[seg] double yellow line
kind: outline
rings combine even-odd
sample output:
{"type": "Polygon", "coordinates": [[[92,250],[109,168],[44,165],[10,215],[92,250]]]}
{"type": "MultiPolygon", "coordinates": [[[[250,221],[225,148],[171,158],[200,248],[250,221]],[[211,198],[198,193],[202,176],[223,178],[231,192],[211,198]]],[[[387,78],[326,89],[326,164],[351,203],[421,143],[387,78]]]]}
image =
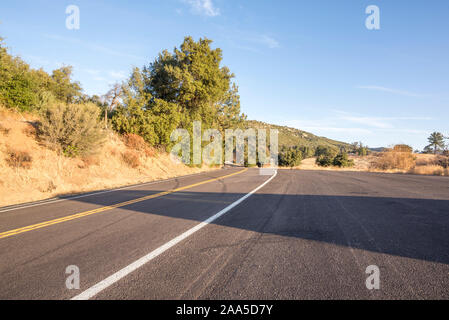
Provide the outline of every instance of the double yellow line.
{"type": "Polygon", "coordinates": [[[0,239],[16,235],[38,229],[46,227],[68,221],[107,211],[113,209],[144,201],[160,197],[177,192],[205,184],[222,179],[224,179],[235,175],[240,174],[248,170],[249,169],[245,169],[240,171],[230,174],[216,178],[211,179],[179,188],[170,190],[147,196],[124,202],[91,210],[56,219],[15,229],[0,233],[0,239]]]}

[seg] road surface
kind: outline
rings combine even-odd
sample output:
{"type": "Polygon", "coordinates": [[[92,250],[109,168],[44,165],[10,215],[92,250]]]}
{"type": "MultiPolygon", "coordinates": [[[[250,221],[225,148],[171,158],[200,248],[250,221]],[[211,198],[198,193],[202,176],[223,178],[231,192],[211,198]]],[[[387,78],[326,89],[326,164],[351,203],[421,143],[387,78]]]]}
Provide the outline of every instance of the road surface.
{"type": "Polygon", "coordinates": [[[0,210],[0,299],[308,299],[449,299],[449,179],[444,177],[348,172],[279,170],[276,176],[259,175],[259,169],[230,168],[187,177],[41,204],[0,210]],[[367,267],[373,265],[379,268],[380,289],[368,290],[366,286],[367,267]],[[80,274],[80,289],[67,289],[66,279],[73,274],[65,272],[68,266],[77,266],[80,274]]]}

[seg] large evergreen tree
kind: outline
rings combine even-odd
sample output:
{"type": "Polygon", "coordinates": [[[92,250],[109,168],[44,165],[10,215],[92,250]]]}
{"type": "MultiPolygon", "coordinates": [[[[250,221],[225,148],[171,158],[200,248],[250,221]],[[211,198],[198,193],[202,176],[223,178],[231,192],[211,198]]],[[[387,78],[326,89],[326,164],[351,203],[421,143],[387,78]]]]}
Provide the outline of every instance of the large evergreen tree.
{"type": "Polygon", "coordinates": [[[186,37],[180,48],[175,48],[173,54],[165,50],[158,55],[154,62],[142,69],[135,68],[130,78],[123,86],[123,105],[118,107],[113,118],[113,125],[121,133],[136,133],[144,137],[148,143],[166,146],[170,144],[169,138],[172,131],[179,127],[191,130],[193,121],[201,120],[203,128],[216,128],[222,131],[227,128],[238,126],[244,118],[240,113],[240,99],[238,93],[238,88],[231,80],[234,76],[227,67],[221,67],[222,55],[221,49],[211,49],[212,40],[202,39],[196,42],[190,37],[186,37]]]}

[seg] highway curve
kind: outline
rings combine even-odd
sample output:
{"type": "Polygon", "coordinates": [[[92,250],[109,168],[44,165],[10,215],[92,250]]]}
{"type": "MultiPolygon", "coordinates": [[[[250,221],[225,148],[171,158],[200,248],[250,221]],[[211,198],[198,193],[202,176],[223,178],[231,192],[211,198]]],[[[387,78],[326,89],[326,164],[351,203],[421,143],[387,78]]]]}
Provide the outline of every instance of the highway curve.
{"type": "Polygon", "coordinates": [[[275,176],[260,175],[258,169],[230,168],[201,174],[57,201],[0,209],[0,299],[330,299],[449,299],[449,179],[445,177],[350,172],[279,170],[275,176]],[[368,276],[365,269],[373,264],[380,269],[380,289],[368,290],[365,283],[368,276]],[[78,266],[80,274],[80,289],[67,289],[67,266],[78,266]]]}

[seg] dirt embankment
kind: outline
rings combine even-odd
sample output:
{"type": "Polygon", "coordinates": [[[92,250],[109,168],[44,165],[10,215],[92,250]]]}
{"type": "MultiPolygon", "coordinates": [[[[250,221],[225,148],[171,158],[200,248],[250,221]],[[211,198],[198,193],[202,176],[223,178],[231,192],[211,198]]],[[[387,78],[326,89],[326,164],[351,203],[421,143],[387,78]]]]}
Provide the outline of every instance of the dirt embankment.
{"type": "Polygon", "coordinates": [[[194,168],[172,162],[168,154],[149,148],[137,149],[129,147],[124,139],[112,132],[108,134],[107,141],[97,154],[82,158],[69,158],[49,149],[39,142],[36,136],[36,131],[33,125],[36,119],[32,116],[13,113],[0,108],[0,206],[8,205],[51,198],[60,195],[77,193],[112,188],[155,180],[196,173],[203,171],[217,169],[204,166],[200,168],[194,168]]]}

